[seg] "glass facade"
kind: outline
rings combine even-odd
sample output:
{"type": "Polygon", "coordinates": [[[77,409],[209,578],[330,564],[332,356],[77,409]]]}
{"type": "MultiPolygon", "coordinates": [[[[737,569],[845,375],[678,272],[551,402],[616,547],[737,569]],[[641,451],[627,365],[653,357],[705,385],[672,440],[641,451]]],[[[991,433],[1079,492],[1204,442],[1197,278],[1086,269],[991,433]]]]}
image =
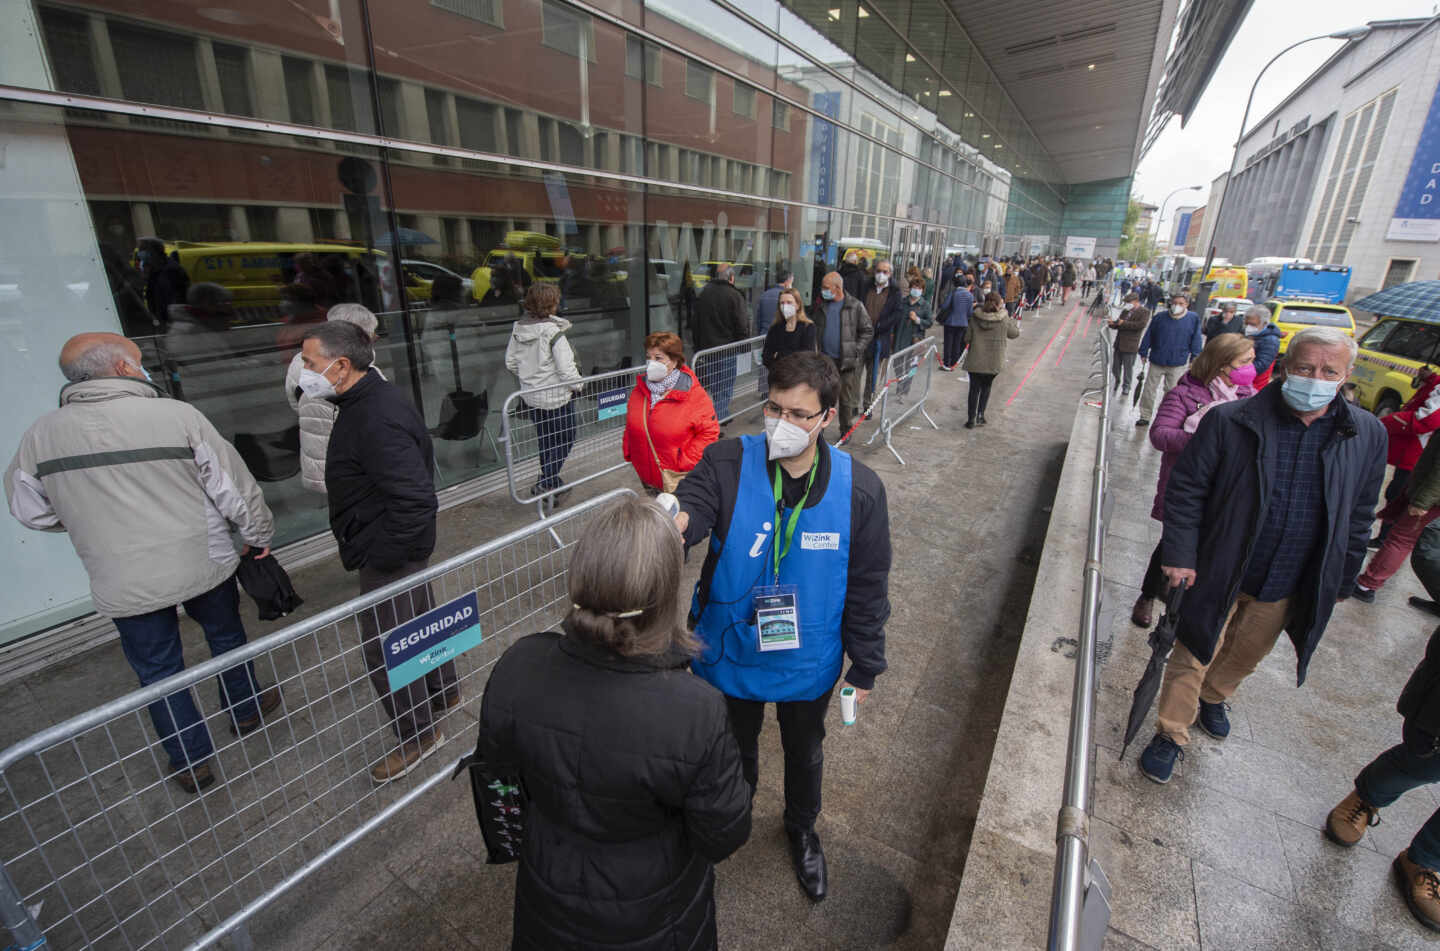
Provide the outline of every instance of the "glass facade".
{"type": "MultiPolygon", "coordinates": [[[[0,240],[0,314],[6,334],[6,369],[17,394],[4,425],[8,444],[55,401],[58,345],[79,330],[118,330],[136,339],[157,382],[205,412],[261,479],[285,544],[326,530],[325,499],[300,485],[295,417],[282,382],[301,335],[335,302],[361,301],[382,317],[377,364],[413,398],[437,433],[437,486],[447,487],[498,472],[499,407],[517,384],[502,360],[522,290],[536,281],[558,284],[582,370],[595,373],[638,363],[645,333],[688,330],[689,303],[720,261],[739,264],[737,286],[752,299],[786,269],[808,299],[847,246],[874,246],[906,265],[938,266],[943,252],[1014,253],[1026,235],[1062,236],[1067,187],[942,0],[780,5],[772,0],[259,0],[233,7],[138,0],[61,3],[0,0],[9,28],[0,43],[1,120],[8,146],[0,174],[0,203],[11,226],[0,240]],[[441,422],[448,392],[482,392],[491,410],[481,437],[447,441],[441,422]],[[144,238],[158,238],[172,262],[169,273],[142,274],[136,253],[144,238]]],[[[7,580],[0,643],[88,611],[83,574],[64,538],[38,536],[7,520],[5,545],[26,555],[7,580]]]]}

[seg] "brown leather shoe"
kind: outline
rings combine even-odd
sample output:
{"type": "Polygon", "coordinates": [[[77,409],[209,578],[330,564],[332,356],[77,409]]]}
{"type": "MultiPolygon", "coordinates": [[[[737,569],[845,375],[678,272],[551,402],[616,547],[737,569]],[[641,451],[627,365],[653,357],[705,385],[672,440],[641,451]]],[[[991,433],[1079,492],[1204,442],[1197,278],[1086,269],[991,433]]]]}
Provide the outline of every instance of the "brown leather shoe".
{"type": "Polygon", "coordinates": [[[1142,595],[1138,598],[1133,608],[1131,617],[1132,623],[1143,628],[1148,628],[1153,622],[1153,599],[1142,595]]]}
{"type": "Polygon", "coordinates": [[[446,738],[442,732],[435,732],[428,738],[405,743],[390,753],[371,770],[372,781],[378,785],[402,777],[415,769],[444,743],[446,738]]]}
{"type": "Polygon", "coordinates": [[[178,770],[172,773],[172,778],[184,791],[192,795],[214,784],[214,776],[208,760],[193,765],[189,768],[178,770]]]}
{"type": "Polygon", "coordinates": [[[1379,809],[1367,803],[1353,789],[1327,816],[1325,835],[1333,842],[1344,847],[1353,847],[1360,842],[1368,828],[1380,824],[1379,809]]]}
{"type": "Polygon", "coordinates": [[[1440,878],[1435,871],[1421,866],[1410,860],[1407,850],[1396,857],[1392,865],[1397,885],[1411,912],[1420,923],[1431,930],[1440,931],[1440,878]]]}
{"type": "Polygon", "coordinates": [[[446,695],[440,695],[432,698],[431,703],[432,711],[439,716],[459,708],[463,705],[463,699],[457,687],[453,693],[446,695]]]}
{"type": "Polygon", "coordinates": [[[259,727],[263,721],[264,716],[274,711],[280,704],[282,700],[282,694],[279,686],[273,686],[258,696],[258,711],[253,717],[240,721],[232,721],[231,730],[234,735],[241,736],[247,735],[259,727]]]}

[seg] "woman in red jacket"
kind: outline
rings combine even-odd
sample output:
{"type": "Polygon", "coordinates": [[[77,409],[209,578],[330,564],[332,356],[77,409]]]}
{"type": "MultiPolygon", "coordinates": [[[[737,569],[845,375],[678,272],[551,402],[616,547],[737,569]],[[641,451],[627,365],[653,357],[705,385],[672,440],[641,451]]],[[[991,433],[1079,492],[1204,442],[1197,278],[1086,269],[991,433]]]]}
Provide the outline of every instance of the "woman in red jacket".
{"type": "Polygon", "coordinates": [[[712,401],[697,379],[692,369],[685,365],[682,339],[672,332],[651,333],[645,340],[646,366],[629,398],[623,444],[623,457],[632,464],[643,485],[652,492],[669,491],[699,462],[705,448],[719,438],[719,427],[712,401]]]}

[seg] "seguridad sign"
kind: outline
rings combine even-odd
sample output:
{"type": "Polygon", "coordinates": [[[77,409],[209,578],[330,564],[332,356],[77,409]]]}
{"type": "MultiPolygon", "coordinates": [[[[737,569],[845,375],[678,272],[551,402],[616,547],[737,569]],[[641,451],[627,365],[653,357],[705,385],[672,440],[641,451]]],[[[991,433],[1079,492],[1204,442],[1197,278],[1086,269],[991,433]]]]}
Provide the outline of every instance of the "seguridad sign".
{"type": "Polygon", "coordinates": [[[1415,148],[1411,165],[1403,186],[1386,235],[1387,240],[1440,242],[1440,193],[1440,86],[1431,100],[1428,114],[1415,148]]]}
{"type": "Polygon", "coordinates": [[[438,666],[479,645],[482,641],[477,594],[472,591],[401,624],[382,635],[382,646],[390,689],[398,690],[419,679],[438,666]]]}

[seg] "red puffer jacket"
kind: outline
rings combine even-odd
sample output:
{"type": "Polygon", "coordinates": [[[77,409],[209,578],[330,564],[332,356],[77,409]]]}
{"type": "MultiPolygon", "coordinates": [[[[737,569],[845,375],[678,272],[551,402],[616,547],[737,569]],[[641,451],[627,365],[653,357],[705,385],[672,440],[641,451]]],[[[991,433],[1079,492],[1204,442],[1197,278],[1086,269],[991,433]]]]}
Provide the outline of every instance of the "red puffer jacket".
{"type": "Polygon", "coordinates": [[[1415,467],[1431,432],[1440,427],[1440,393],[1435,392],[1440,385],[1440,374],[1433,374],[1400,410],[1381,418],[1389,437],[1387,463],[1399,469],[1410,470],[1415,467]]]}
{"type": "Polygon", "coordinates": [[[632,464],[642,483],[656,489],[662,488],[661,468],[689,473],[700,460],[705,448],[719,438],[719,426],[712,402],[690,367],[682,367],[679,382],[654,405],[650,407],[650,392],[643,373],[638,376],[636,386],[629,396],[623,444],[623,457],[632,464]],[[646,437],[646,418],[648,414],[649,437],[654,444],[654,454],[646,437]]]}

